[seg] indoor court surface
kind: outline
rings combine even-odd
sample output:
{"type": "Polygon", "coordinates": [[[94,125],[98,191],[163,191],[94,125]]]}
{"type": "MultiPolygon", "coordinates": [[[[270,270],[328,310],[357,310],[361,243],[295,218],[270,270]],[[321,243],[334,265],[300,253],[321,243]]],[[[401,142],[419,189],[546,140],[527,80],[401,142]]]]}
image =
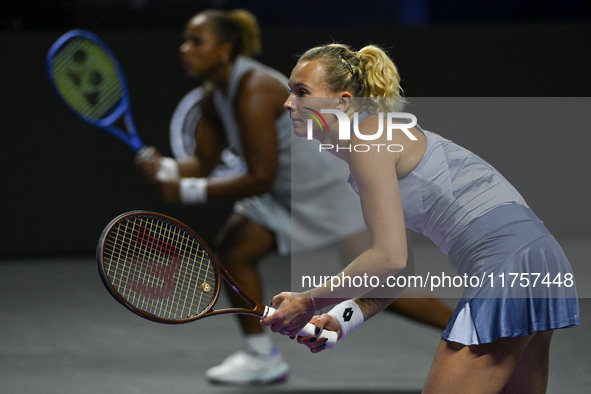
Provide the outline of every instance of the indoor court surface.
{"type": "MultiPolygon", "coordinates": [[[[286,382],[270,386],[242,387],[211,385],[204,380],[203,372],[239,348],[242,344],[235,320],[232,316],[213,317],[181,326],[165,326],[139,318],[117,303],[107,292],[101,283],[93,257],[5,260],[0,265],[0,287],[3,297],[0,325],[0,393],[57,393],[61,394],[110,393],[282,393],[419,393],[439,339],[438,331],[388,314],[383,314],[371,320],[331,351],[313,356],[306,348],[278,334],[274,340],[291,366],[291,376],[286,382]]],[[[580,300],[582,326],[573,329],[561,330],[555,333],[551,351],[551,372],[548,393],[586,393],[591,385],[591,344],[589,340],[591,305],[589,298],[580,300]]],[[[287,259],[271,255],[262,264],[268,273],[265,282],[269,303],[273,295],[289,286],[289,265],[287,259]]],[[[415,245],[415,259],[425,269],[441,269],[446,264],[444,255],[429,245],[415,245]]],[[[563,241],[562,245],[573,264],[580,267],[591,256],[591,241],[563,241]]],[[[591,274],[575,270],[579,284],[591,279],[591,274]]],[[[321,251],[327,258],[331,251],[321,251]]],[[[220,303],[226,304],[226,298],[221,298],[220,303]]],[[[455,299],[446,299],[452,305],[455,299]]]]}
{"type": "MultiPolygon", "coordinates": [[[[188,33],[187,20],[204,10],[244,8],[257,17],[263,50],[255,59],[287,76],[307,49],[332,42],[350,45],[361,65],[360,49],[373,43],[387,50],[399,71],[404,95],[409,100],[403,110],[414,115],[421,126],[477,154],[492,165],[516,188],[560,243],[573,266],[580,300],[581,326],[555,331],[550,350],[549,394],[591,394],[591,0],[245,1],[245,0],[0,0],[0,63],[2,142],[0,143],[2,189],[0,205],[3,208],[0,227],[0,394],[420,394],[440,339],[441,331],[388,313],[380,313],[330,350],[317,354],[283,335],[273,334],[273,340],[292,370],[286,382],[265,386],[210,385],[205,379],[205,370],[218,365],[245,344],[234,315],[215,316],[183,325],[161,325],[136,316],[120,304],[104,289],[93,254],[102,229],[115,216],[133,210],[160,212],[183,221],[212,246],[235,203],[213,193],[204,205],[169,204],[134,164],[134,152],[108,133],[73,115],[58,97],[48,75],[48,51],[65,32],[81,29],[97,34],[114,53],[127,79],[134,123],[145,144],[155,146],[164,156],[171,156],[171,118],[181,99],[211,79],[220,81],[221,96],[228,98],[234,85],[238,97],[256,98],[249,106],[236,101],[228,119],[253,140],[242,146],[247,164],[273,141],[251,134],[253,117],[275,99],[275,92],[264,100],[249,88],[258,86],[258,76],[234,83],[224,76],[234,76],[234,59],[228,53],[239,53],[234,47],[242,39],[231,38],[232,52],[225,51],[227,41],[205,51],[202,73],[178,54],[185,43],[200,42],[188,33]]],[[[330,267],[331,273],[341,271],[335,250],[327,248],[294,260],[271,253],[260,262],[266,304],[271,304],[273,295],[296,288],[297,264],[305,260],[306,276],[311,268],[330,267]]],[[[91,103],[108,96],[114,71],[102,74],[103,56],[92,68],[80,73],[88,55],[84,50],[73,52],[74,68],[62,68],[64,79],[82,101],[91,103]]],[[[416,275],[425,278],[425,273],[454,275],[444,254],[422,235],[413,235],[416,275]]],[[[444,289],[434,294],[453,308],[461,295],[461,289],[444,289]]],[[[373,86],[367,72],[344,71],[353,67],[343,56],[343,71],[373,86]]],[[[182,128],[201,116],[201,107],[188,108],[182,128]]],[[[223,291],[215,308],[230,307],[227,295],[223,291]]],[[[256,161],[274,164],[273,154],[262,153],[256,161]]],[[[323,205],[342,206],[337,199],[322,199],[323,205]]],[[[250,191],[232,190],[232,197],[250,195],[250,191]]],[[[303,169],[315,177],[324,169],[303,169]]],[[[224,129],[226,117],[216,109],[224,129]]],[[[325,231],[319,216],[317,232],[325,231]]],[[[481,177],[475,187],[489,181],[481,177]]],[[[115,124],[125,128],[123,118],[115,124]]]]}

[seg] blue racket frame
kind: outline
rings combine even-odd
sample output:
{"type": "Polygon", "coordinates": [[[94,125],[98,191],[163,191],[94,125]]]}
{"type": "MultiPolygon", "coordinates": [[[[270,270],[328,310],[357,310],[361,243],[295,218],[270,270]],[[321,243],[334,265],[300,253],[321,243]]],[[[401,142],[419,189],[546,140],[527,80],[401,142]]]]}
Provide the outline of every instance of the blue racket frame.
{"type": "Polygon", "coordinates": [[[127,82],[122,68],[115,55],[107,45],[95,34],[84,30],[76,29],[68,32],[61,36],[51,47],[48,53],[46,61],[46,71],[52,86],[57,95],[67,108],[79,118],[88,123],[104,130],[115,136],[127,144],[133,151],[137,153],[145,146],[138,134],[133,119],[131,111],[127,82]],[[122,97],[119,103],[112,112],[102,119],[94,119],[83,115],[70,106],[63,97],[52,76],[52,62],[57,53],[71,40],[78,37],[82,37],[92,41],[104,50],[116,67],[117,72],[122,88],[122,97]],[[127,131],[127,133],[112,124],[123,115],[124,121],[127,131]]]}

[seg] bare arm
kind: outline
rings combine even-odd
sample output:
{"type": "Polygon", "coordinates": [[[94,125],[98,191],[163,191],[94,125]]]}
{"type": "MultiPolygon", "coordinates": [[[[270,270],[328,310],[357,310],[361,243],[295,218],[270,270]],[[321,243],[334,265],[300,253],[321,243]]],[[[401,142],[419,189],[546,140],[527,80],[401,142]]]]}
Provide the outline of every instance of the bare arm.
{"type": "MultiPolygon", "coordinates": [[[[286,89],[280,82],[262,73],[254,72],[245,76],[241,82],[237,96],[235,113],[240,127],[243,157],[247,165],[247,173],[236,177],[209,179],[207,183],[207,199],[219,199],[236,200],[265,193],[271,189],[277,172],[278,152],[277,133],[274,120],[283,112],[282,104],[287,94],[286,89]]],[[[218,162],[221,152],[226,145],[225,134],[212,102],[210,111],[207,107],[207,113],[212,113],[216,116],[202,117],[197,130],[197,148],[196,157],[181,163],[181,176],[190,177],[203,177],[210,173],[218,162]]],[[[168,201],[174,202],[180,200],[179,179],[162,183],[163,194],[168,201]]]]}
{"type": "MultiPolygon", "coordinates": [[[[348,160],[352,175],[360,189],[360,196],[364,218],[372,239],[371,246],[336,276],[352,277],[376,276],[381,284],[390,276],[398,273],[406,266],[407,256],[407,241],[401,200],[396,171],[398,156],[395,152],[377,151],[366,152],[352,152],[349,156],[348,160]]],[[[298,330],[312,317],[314,310],[310,297],[311,290],[298,295],[292,299],[291,293],[282,293],[274,298],[274,305],[282,304],[276,313],[262,322],[270,327],[276,332],[286,327],[291,332],[298,330]]],[[[358,297],[368,292],[371,288],[361,286],[355,287],[344,286],[336,278],[313,290],[316,307],[321,308],[331,305],[339,301],[358,297]]],[[[351,144],[364,143],[355,136],[351,140],[351,144]]],[[[384,135],[384,141],[376,141],[383,143],[387,142],[384,135]]],[[[364,124],[369,127],[373,126],[370,124],[364,124]]]]}
{"type": "MultiPolygon", "coordinates": [[[[136,157],[136,163],[150,181],[161,185],[164,190],[171,188],[170,194],[175,195],[174,188],[179,186],[177,176],[184,177],[206,177],[215,167],[219,163],[222,151],[227,145],[224,131],[213,104],[213,86],[206,86],[205,94],[201,103],[201,115],[195,131],[197,149],[194,156],[176,161],[171,158],[165,158],[153,147],[149,147],[149,153],[136,157]],[[163,161],[172,162],[173,168],[166,177],[167,181],[163,181],[157,175],[163,165],[168,164],[163,161]]],[[[167,192],[164,197],[167,198],[167,192]]]]}
{"type": "Polygon", "coordinates": [[[255,71],[245,76],[241,82],[236,104],[236,116],[240,127],[243,152],[243,157],[247,165],[247,172],[239,177],[224,179],[217,179],[210,182],[208,189],[208,195],[212,198],[237,199],[263,194],[271,189],[276,176],[278,165],[278,150],[277,131],[275,127],[275,119],[283,113],[282,105],[287,95],[286,89],[280,82],[265,74],[255,71]]]}
{"type": "MultiPolygon", "coordinates": [[[[388,288],[386,294],[381,293],[382,288],[376,288],[363,296],[363,298],[356,298],[352,300],[358,305],[363,317],[363,321],[366,321],[382,311],[389,306],[405,288],[388,288]]],[[[321,314],[323,315],[313,317],[310,322],[318,327],[320,332],[325,329],[336,332],[339,339],[342,333],[339,321],[331,314],[321,314]]],[[[324,342],[322,338],[306,337],[298,337],[298,342],[307,346],[313,354],[324,350],[324,342]]],[[[409,230],[406,230],[407,238],[407,252],[408,257],[406,267],[397,275],[414,275],[414,257],[412,251],[412,244],[409,230]]],[[[347,252],[354,254],[355,256],[359,254],[359,249],[347,252]]]]}

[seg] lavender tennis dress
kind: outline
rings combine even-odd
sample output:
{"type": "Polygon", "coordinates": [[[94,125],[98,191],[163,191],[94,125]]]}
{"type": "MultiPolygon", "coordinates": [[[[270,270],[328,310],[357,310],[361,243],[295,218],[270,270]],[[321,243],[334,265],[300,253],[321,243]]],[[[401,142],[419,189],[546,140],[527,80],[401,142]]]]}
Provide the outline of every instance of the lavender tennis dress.
{"type": "MultiPolygon", "coordinates": [[[[477,287],[467,287],[442,337],[448,340],[468,345],[487,343],[502,337],[526,336],[534,332],[575,326],[580,324],[578,300],[572,268],[560,246],[513,186],[493,167],[475,154],[440,136],[416,126],[427,138],[426,152],[416,168],[399,182],[406,227],[426,235],[446,254],[453,269],[460,275],[476,276],[480,279],[477,287]]],[[[348,181],[358,194],[358,188],[351,176],[348,181]]],[[[360,122],[369,115],[360,113],[360,122]]]]}

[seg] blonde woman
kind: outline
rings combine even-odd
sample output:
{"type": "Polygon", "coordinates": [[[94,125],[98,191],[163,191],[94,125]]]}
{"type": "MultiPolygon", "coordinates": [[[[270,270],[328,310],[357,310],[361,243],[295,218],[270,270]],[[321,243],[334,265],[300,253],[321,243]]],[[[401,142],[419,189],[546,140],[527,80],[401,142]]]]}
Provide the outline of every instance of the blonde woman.
{"type": "MultiPolygon", "coordinates": [[[[390,98],[390,105],[401,98],[400,78],[395,65],[383,50],[376,46],[368,46],[356,52],[344,45],[332,44],[311,49],[301,56],[291,74],[289,82],[291,93],[285,104],[291,116],[295,134],[302,137],[307,135],[306,112],[301,103],[308,97],[322,97],[323,108],[338,109],[351,120],[351,139],[340,139],[337,117],[325,113],[327,129],[314,126],[313,137],[327,145],[341,148],[330,151],[349,164],[351,186],[359,195],[366,224],[372,237],[371,247],[350,263],[341,273],[348,277],[377,276],[382,282],[401,271],[406,265],[408,253],[405,226],[430,237],[449,258],[450,265],[461,275],[489,278],[513,273],[568,278],[570,286],[530,284],[512,287],[486,282],[482,288],[468,287],[444,332],[424,388],[424,393],[544,393],[547,385],[549,348],[553,330],[581,324],[572,269],[561,248],[514,187],[491,166],[473,153],[417,125],[406,130],[395,128],[389,140],[386,132],[371,143],[403,147],[394,151],[373,149],[369,152],[349,148],[368,143],[362,137],[375,134],[381,122],[387,122],[376,98],[374,109],[365,112],[356,105],[356,97],[390,98]],[[358,132],[353,133],[353,119],[358,116],[358,132]]],[[[334,280],[301,294],[281,293],[274,298],[274,305],[281,305],[277,312],[261,322],[275,331],[290,336],[311,319],[319,327],[337,331],[341,340],[352,330],[382,310],[392,300],[383,298],[359,298],[368,288],[348,288],[334,280]],[[331,312],[312,319],[315,310],[354,297],[335,306],[331,312]]],[[[324,340],[316,338],[298,338],[315,353],[324,350],[324,340]]]]}

